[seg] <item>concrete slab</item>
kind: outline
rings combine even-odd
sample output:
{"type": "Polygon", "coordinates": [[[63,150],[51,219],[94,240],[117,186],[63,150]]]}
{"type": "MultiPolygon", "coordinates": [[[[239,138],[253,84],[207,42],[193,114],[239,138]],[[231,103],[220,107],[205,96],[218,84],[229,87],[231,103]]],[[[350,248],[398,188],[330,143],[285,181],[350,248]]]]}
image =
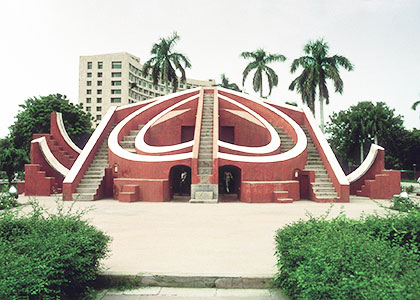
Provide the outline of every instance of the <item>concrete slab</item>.
{"type": "MultiPolygon", "coordinates": [[[[276,230],[309,214],[316,216],[325,215],[329,210],[329,218],[334,217],[343,212],[349,217],[358,218],[363,213],[369,214],[375,212],[384,213],[384,209],[379,204],[389,205],[389,201],[380,200],[376,202],[363,197],[351,197],[350,203],[315,203],[311,201],[299,201],[288,204],[267,203],[263,204],[232,203],[202,204],[176,203],[172,202],[160,203],[145,202],[123,203],[110,199],[91,202],[64,202],[65,207],[75,204],[73,209],[93,208],[84,216],[92,224],[112,237],[110,256],[103,263],[105,273],[112,274],[135,275],[141,273],[183,276],[214,276],[267,278],[276,273],[274,250],[274,237],[276,230]]],[[[35,197],[43,205],[54,212],[57,205],[54,197],[35,197]]],[[[20,197],[20,201],[27,201],[26,197],[20,197]]]]}
{"type": "Polygon", "coordinates": [[[121,292],[108,292],[102,300],[124,300],[137,299],[141,300],[148,299],[187,299],[191,300],[196,299],[209,299],[213,300],[228,299],[232,300],[236,299],[273,300],[285,300],[289,299],[286,297],[277,290],[244,289],[208,289],[186,288],[161,288],[157,294],[149,294],[150,290],[147,288],[140,288],[135,290],[121,292]]]}

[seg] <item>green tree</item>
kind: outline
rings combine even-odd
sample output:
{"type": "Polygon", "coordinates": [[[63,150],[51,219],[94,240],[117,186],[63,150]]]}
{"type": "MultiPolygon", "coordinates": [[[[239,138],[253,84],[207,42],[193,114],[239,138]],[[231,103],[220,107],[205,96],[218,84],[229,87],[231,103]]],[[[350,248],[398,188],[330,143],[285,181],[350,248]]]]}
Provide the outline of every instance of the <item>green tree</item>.
{"type": "Polygon", "coordinates": [[[326,132],[329,136],[329,143],[336,154],[343,167],[347,168],[349,164],[357,165],[363,161],[364,154],[364,150],[373,142],[382,146],[386,149],[386,163],[388,168],[401,168],[405,161],[405,156],[403,147],[406,145],[407,133],[403,125],[403,117],[400,115],[395,115],[395,110],[390,108],[383,102],[379,102],[375,104],[369,101],[364,101],[352,106],[348,109],[332,114],[326,126],[326,132]]]}
{"type": "Polygon", "coordinates": [[[229,78],[227,78],[225,74],[221,74],[221,84],[218,84],[218,86],[219,86],[236,91],[241,92],[241,91],[237,84],[235,83],[231,83],[229,82],[229,78]]]}
{"type": "Polygon", "coordinates": [[[16,149],[11,142],[10,138],[6,137],[6,138],[0,140],[0,170],[5,171],[7,175],[9,184],[11,184],[14,177],[15,172],[20,169],[21,162],[26,160],[26,152],[22,149],[16,149]]]}
{"type": "Polygon", "coordinates": [[[243,80],[242,84],[243,86],[248,75],[251,71],[255,69],[253,80],[253,88],[255,92],[260,92],[260,97],[263,98],[263,74],[265,74],[267,78],[269,88],[269,92],[268,96],[271,95],[272,88],[278,85],[278,77],[274,70],[267,65],[274,62],[283,62],[287,59],[284,55],[280,54],[272,54],[266,53],[264,49],[259,49],[253,52],[242,52],[241,55],[244,59],[253,59],[246,67],[243,72],[243,80]]]}
{"type": "Polygon", "coordinates": [[[16,170],[23,171],[24,164],[29,162],[30,148],[30,144],[34,133],[49,133],[50,127],[50,116],[52,112],[61,112],[63,116],[64,125],[70,137],[75,140],[82,136],[92,132],[91,115],[82,110],[82,105],[78,104],[74,104],[69,101],[65,95],[57,94],[53,94],[46,96],[28,98],[20,107],[21,109],[15,117],[15,123],[9,127],[9,133],[8,138],[10,147],[24,151],[24,159],[19,161],[18,166],[16,170]]]}
{"type": "Polygon", "coordinates": [[[150,71],[155,85],[158,83],[159,79],[164,82],[166,89],[166,93],[169,93],[169,83],[172,83],[173,88],[173,92],[176,92],[178,85],[178,78],[176,74],[176,70],[181,71],[181,82],[183,83],[186,81],[185,68],[191,68],[191,64],[188,58],[184,54],[173,52],[173,49],[177,42],[180,38],[175,31],[173,35],[167,38],[161,38],[158,43],[155,43],[152,47],[151,54],[155,55],[145,63],[142,71],[144,76],[149,75],[150,71]]]}
{"type": "Polygon", "coordinates": [[[327,80],[332,79],[335,88],[335,92],[342,94],[343,90],[343,82],[338,71],[340,66],[349,71],[353,71],[353,64],[346,58],[340,55],[328,56],[329,44],[322,39],[314,41],[309,41],[304,47],[304,52],[306,55],[294,60],[291,66],[291,73],[294,73],[299,67],[303,68],[301,75],[294,79],[289,87],[290,90],[297,89],[297,92],[301,94],[302,100],[311,110],[314,115],[315,113],[315,103],[316,91],[318,87],[318,95],[320,103],[320,120],[322,132],[324,130],[324,101],[329,105],[329,94],[327,86],[327,80]]]}

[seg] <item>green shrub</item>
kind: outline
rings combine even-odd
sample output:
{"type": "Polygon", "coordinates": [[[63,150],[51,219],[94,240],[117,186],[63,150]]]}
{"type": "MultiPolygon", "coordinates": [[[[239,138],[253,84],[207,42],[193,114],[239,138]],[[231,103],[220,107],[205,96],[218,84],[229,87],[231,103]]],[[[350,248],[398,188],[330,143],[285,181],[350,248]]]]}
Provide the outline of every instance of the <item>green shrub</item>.
{"type": "Polygon", "coordinates": [[[23,297],[34,299],[58,299],[64,295],[74,299],[88,292],[90,284],[95,280],[99,267],[99,261],[107,255],[110,238],[100,231],[81,219],[83,212],[77,212],[65,211],[61,206],[57,214],[50,214],[33,203],[33,211],[28,215],[24,216],[12,211],[5,211],[0,216],[0,299],[27,299],[23,297]]]}
{"type": "Polygon", "coordinates": [[[299,221],[278,231],[276,237],[277,248],[278,270],[274,283],[285,290],[294,299],[420,299],[420,275],[419,255],[412,249],[416,248],[405,244],[417,243],[413,235],[417,233],[419,227],[413,228],[419,221],[419,215],[414,213],[407,218],[403,216],[396,217],[390,216],[384,218],[376,217],[367,217],[360,221],[350,220],[344,216],[328,221],[323,218],[311,218],[307,221],[299,221]]]}
{"type": "Polygon", "coordinates": [[[359,222],[357,227],[358,231],[369,235],[374,238],[385,240],[390,242],[391,246],[399,246],[403,247],[409,251],[412,251],[420,255],[419,248],[420,250],[420,211],[416,209],[412,209],[406,213],[390,214],[385,217],[374,216],[366,216],[359,222]]]}
{"type": "Polygon", "coordinates": [[[8,188],[9,188],[7,184],[6,184],[1,188],[0,195],[0,210],[9,209],[18,206],[18,202],[12,194],[11,196],[8,192],[8,188]]]}

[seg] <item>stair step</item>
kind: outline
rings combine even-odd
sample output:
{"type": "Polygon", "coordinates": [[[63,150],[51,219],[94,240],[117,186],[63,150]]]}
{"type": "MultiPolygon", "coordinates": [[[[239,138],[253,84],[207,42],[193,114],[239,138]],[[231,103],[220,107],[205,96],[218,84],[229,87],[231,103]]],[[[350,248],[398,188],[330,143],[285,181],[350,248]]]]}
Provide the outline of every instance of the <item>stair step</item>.
{"type": "Polygon", "coordinates": [[[200,158],[198,164],[199,168],[204,167],[212,167],[212,160],[200,160],[200,158]]]}
{"type": "Polygon", "coordinates": [[[124,136],[124,140],[121,142],[132,142],[134,143],[136,136],[128,135],[130,136],[124,136]]]}
{"type": "Polygon", "coordinates": [[[293,203],[293,199],[291,198],[277,198],[279,199],[275,199],[274,202],[277,203],[293,203]]]}
{"type": "Polygon", "coordinates": [[[93,187],[88,188],[82,187],[83,188],[78,187],[76,191],[76,193],[83,194],[92,194],[90,193],[95,194],[97,192],[97,188],[93,187]]]}
{"type": "Polygon", "coordinates": [[[198,173],[199,175],[204,174],[211,174],[212,172],[212,167],[199,167],[198,169],[198,173]]]}
{"type": "Polygon", "coordinates": [[[89,193],[83,194],[85,193],[81,194],[80,193],[73,195],[73,198],[78,201],[93,201],[94,199],[95,194],[93,193],[89,193]]]}

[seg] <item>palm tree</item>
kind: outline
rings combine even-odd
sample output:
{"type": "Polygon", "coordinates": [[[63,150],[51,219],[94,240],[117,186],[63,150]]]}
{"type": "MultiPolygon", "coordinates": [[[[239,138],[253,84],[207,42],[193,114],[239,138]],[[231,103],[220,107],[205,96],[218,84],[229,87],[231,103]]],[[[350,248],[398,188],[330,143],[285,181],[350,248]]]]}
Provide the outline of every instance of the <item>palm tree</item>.
{"type": "Polygon", "coordinates": [[[225,74],[221,74],[221,84],[218,84],[218,86],[219,86],[236,91],[241,92],[241,91],[236,83],[231,83],[229,82],[229,78],[226,77],[225,74]]]}
{"type": "Polygon", "coordinates": [[[293,80],[289,88],[291,90],[297,89],[297,92],[301,94],[303,103],[306,103],[314,115],[315,113],[315,102],[316,90],[318,87],[318,95],[320,103],[320,108],[321,130],[324,131],[324,98],[327,104],[329,104],[329,94],[326,80],[330,78],[333,82],[335,88],[335,92],[342,94],[343,90],[343,82],[340,76],[338,68],[342,67],[349,71],[353,71],[353,65],[348,59],[343,56],[336,55],[328,57],[329,44],[322,39],[314,41],[309,41],[304,47],[304,51],[306,55],[294,60],[291,66],[291,73],[293,73],[300,67],[304,68],[300,76],[293,80]]]}
{"type": "Polygon", "coordinates": [[[263,97],[263,73],[265,73],[267,77],[269,88],[269,95],[271,95],[272,88],[278,84],[278,77],[274,70],[267,66],[267,64],[278,61],[282,62],[286,60],[286,56],[279,54],[272,54],[266,53],[264,49],[259,49],[254,52],[242,52],[240,56],[246,59],[252,59],[253,61],[249,63],[243,72],[243,80],[242,85],[244,85],[246,78],[251,70],[256,69],[253,79],[253,88],[255,92],[260,92],[260,97],[263,97]]]}
{"type": "Polygon", "coordinates": [[[185,70],[184,68],[190,68],[191,64],[188,58],[184,54],[173,52],[173,49],[177,42],[180,38],[175,31],[169,38],[161,38],[158,43],[155,43],[152,47],[151,54],[155,55],[145,63],[142,71],[144,76],[149,75],[150,69],[154,85],[158,84],[159,79],[164,82],[166,89],[166,93],[169,93],[169,83],[172,83],[173,87],[173,92],[176,92],[178,85],[178,78],[176,74],[176,70],[181,71],[181,82],[183,83],[186,81],[185,70]]]}

